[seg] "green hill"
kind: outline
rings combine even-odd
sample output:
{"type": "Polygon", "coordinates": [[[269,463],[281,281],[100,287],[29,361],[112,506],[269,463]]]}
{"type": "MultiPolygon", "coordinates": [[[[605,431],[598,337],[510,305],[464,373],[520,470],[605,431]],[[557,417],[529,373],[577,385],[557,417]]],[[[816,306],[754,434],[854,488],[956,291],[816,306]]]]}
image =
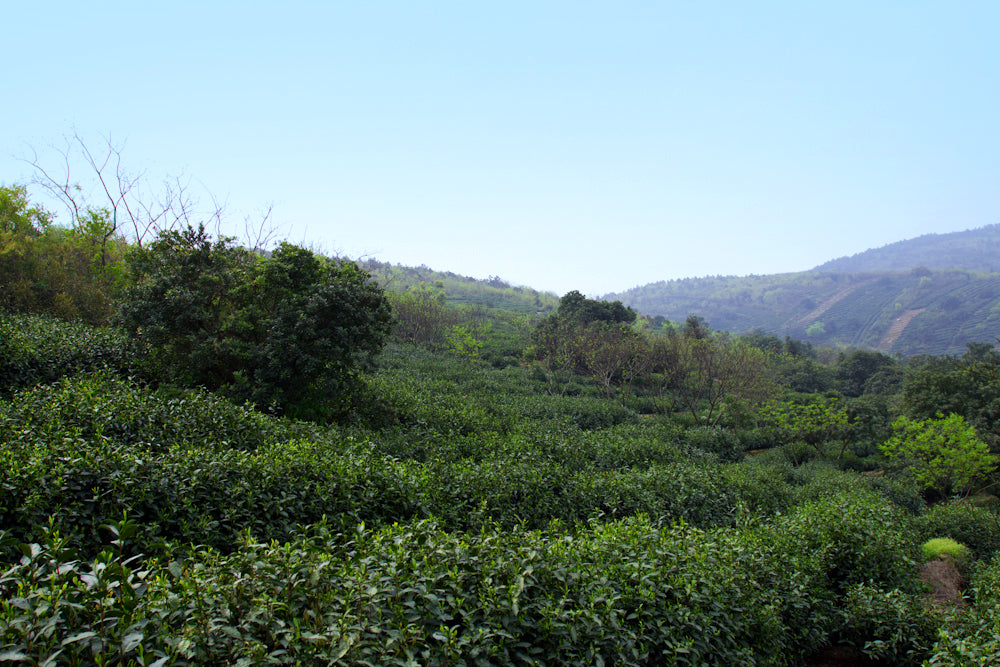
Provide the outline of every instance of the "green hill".
{"type": "Polygon", "coordinates": [[[358,263],[386,290],[399,292],[421,287],[440,290],[444,292],[448,304],[455,306],[471,305],[509,311],[524,315],[550,312],[558,306],[559,297],[552,293],[539,291],[523,286],[515,286],[495,276],[484,280],[458,275],[454,273],[437,271],[424,266],[410,267],[369,259],[358,263]]]}
{"type": "Polygon", "coordinates": [[[644,314],[680,321],[692,314],[703,317],[713,328],[741,333],[756,329],[806,340],[819,345],[854,346],[901,354],[960,354],[968,342],[994,342],[1000,329],[1000,273],[993,272],[1000,264],[1000,224],[953,234],[929,235],[832,261],[807,272],[746,277],[722,276],[657,282],[603,297],[620,301],[644,314]]]}
{"type": "Polygon", "coordinates": [[[928,234],[912,239],[898,242],[850,256],[834,259],[816,267],[814,271],[848,272],[877,271],[904,271],[921,266],[933,269],[963,269],[991,273],[1000,272],[1000,225],[995,224],[965,231],[945,234],[928,234]]]}
{"type": "Polygon", "coordinates": [[[876,349],[885,353],[918,354],[955,354],[964,351],[966,342],[993,342],[1000,330],[1000,274],[983,274],[962,270],[934,271],[919,269],[906,272],[855,273],[810,272],[767,276],[702,278],[655,283],[604,297],[619,300],[644,314],[681,321],[691,313],[705,318],[713,328],[741,333],[756,329],[806,340],[819,345],[844,345],[876,349]]]}

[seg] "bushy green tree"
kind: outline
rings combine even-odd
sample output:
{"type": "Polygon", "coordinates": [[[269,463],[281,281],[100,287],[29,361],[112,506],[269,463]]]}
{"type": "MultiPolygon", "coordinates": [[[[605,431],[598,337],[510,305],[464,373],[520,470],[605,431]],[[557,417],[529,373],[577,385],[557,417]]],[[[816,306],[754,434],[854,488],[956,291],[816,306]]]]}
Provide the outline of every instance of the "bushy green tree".
{"type": "Polygon", "coordinates": [[[840,391],[846,396],[857,397],[867,393],[893,393],[898,389],[903,377],[892,357],[876,352],[864,350],[856,350],[847,354],[842,354],[837,365],[836,373],[840,391]]]}
{"type": "Polygon", "coordinates": [[[126,291],[120,312],[120,322],[146,352],[154,376],[188,386],[204,386],[276,411],[312,417],[341,406],[354,393],[357,371],[380,349],[391,325],[391,311],[381,289],[353,262],[327,259],[298,246],[283,244],[266,258],[234,245],[231,239],[213,239],[202,227],[163,231],[153,243],[134,249],[131,258],[133,285],[126,291]]]}
{"type": "Polygon", "coordinates": [[[940,413],[954,413],[962,415],[991,447],[995,453],[1000,451],[1000,356],[990,350],[984,351],[980,346],[973,344],[967,354],[961,357],[946,357],[925,359],[908,370],[903,386],[903,405],[908,416],[915,419],[929,419],[940,413]]]}
{"type": "Polygon", "coordinates": [[[880,447],[887,456],[909,462],[911,471],[917,481],[926,488],[940,494],[966,493],[973,489],[975,484],[996,469],[997,457],[991,454],[987,445],[977,437],[975,429],[961,415],[953,414],[920,421],[914,421],[904,416],[893,423],[894,435],[880,447]]]}
{"type": "Polygon", "coordinates": [[[628,342],[636,336],[627,326],[636,321],[636,313],[618,301],[611,303],[586,298],[579,291],[571,291],[562,297],[557,311],[539,322],[532,333],[531,345],[524,355],[546,375],[552,389],[564,383],[569,375],[576,374],[591,376],[609,396],[612,384],[621,377],[621,369],[628,363],[624,358],[630,355],[628,342]]]}
{"type": "Polygon", "coordinates": [[[393,334],[395,338],[404,342],[421,345],[432,349],[443,347],[447,341],[447,335],[458,322],[457,312],[446,304],[446,293],[435,285],[420,283],[401,292],[395,292],[389,297],[394,315],[393,334]]]}

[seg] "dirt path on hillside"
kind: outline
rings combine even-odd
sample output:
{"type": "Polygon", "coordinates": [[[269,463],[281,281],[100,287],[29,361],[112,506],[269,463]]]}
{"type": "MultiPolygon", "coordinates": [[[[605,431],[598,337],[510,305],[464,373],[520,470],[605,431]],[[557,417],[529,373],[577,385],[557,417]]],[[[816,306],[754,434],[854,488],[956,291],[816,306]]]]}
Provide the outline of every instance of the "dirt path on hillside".
{"type": "Polygon", "coordinates": [[[878,349],[886,351],[890,350],[892,345],[896,342],[913,318],[926,310],[925,308],[921,308],[907,311],[896,320],[879,344],[878,349]]]}
{"type": "Polygon", "coordinates": [[[834,305],[862,286],[868,284],[871,280],[867,280],[843,288],[829,297],[811,311],[805,315],[792,322],[792,326],[805,326],[816,320],[834,305]]]}

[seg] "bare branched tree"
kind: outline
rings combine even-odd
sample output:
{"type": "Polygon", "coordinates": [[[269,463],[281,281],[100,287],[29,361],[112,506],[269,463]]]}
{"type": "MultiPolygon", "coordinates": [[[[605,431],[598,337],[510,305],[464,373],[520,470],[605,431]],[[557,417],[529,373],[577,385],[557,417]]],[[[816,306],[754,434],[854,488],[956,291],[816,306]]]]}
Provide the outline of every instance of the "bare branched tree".
{"type": "MultiPolygon", "coordinates": [[[[33,148],[30,159],[24,159],[34,170],[32,184],[41,188],[63,205],[68,213],[72,228],[80,230],[95,213],[106,213],[106,224],[102,230],[104,244],[114,235],[123,236],[140,246],[149,236],[180,227],[203,225],[214,230],[215,236],[222,236],[226,205],[211,195],[211,208],[207,211],[201,209],[191,191],[190,182],[180,177],[167,178],[160,189],[154,192],[148,186],[145,172],[129,173],[123,166],[124,143],[115,143],[109,135],[100,151],[93,150],[77,132],[60,147],[53,147],[62,160],[59,168],[46,167],[33,148]],[[85,180],[97,180],[93,187],[100,192],[100,202],[88,201],[88,195],[75,179],[72,167],[81,159],[89,173],[85,180]]],[[[274,206],[269,206],[259,219],[245,216],[241,242],[258,253],[274,242],[278,234],[272,219],[274,206]]]]}

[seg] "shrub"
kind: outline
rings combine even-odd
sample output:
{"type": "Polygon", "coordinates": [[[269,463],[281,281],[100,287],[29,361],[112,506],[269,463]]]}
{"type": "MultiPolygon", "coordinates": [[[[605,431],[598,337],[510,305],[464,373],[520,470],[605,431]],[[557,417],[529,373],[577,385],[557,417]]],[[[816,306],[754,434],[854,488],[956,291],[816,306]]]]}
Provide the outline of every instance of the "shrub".
{"type": "Polygon", "coordinates": [[[67,322],[48,316],[23,314],[19,315],[0,313],[0,396],[24,387],[49,382],[84,371],[103,369],[123,375],[130,374],[135,365],[125,337],[120,331],[109,328],[99,328],[79,322],[67,322]]]}
{"type": "Polygon", "coordinates": [[[919,665],[934,644],[941,619],[921,595],[896,589],[886,590],[866,584],[859,583],[851,586],[846,593],[843,604],[842,619],[837,634],[840,640],[855,645],[871,658],[893,665],[919,665]]]}
{"type": "Polygon", "coordinates": [[[743,458],[743,449],[740,439],[736,433],[731,430],[716,426],[701,426],[684,431],[684,442],[690,446],[714,454],[722,461],[732,462],[739,461],[743,458]]]}
{"type": "Polygon", "coordinates": [[[952,501],[935,505],[914,520],[914,527],[923,540],[943,536],[951,538],[971,549],[974,559],[989,560],[1000,548],[1000,518],[994,511],[967,501],[952,501]]]}
{"type": "Polygon", "coordinates": [[[450,533],[431,522],[409,522],[373,531],[362,526],[347,531],[320,521],[284,544],[243,537],[238,548],[227,556],[201,547],[180,558],[138,567],[110,547],[92,561],[78,560],[55,538],[24,547],[25,558],[8,569],[0,583],[0,637],[6,656],[36,664],[55,661],[157,664],[540,664],[612,664],[793,665],[823,638],[815,610],[797,584],[774,587],[771,583],[794,579],[766,558],[753,534],[701,531],[682,526],[659,528],[641,516],[625,521],[537,532],[486,525],[476,533],[450,533]]]}
{"type": "Polygon", "coordinates": [[[921,546],[921,551],[925,561],[935,560],[945,555],[961,567],[968,565],[970,558],[970,552],[968,547],[950,538],[934,538],[924,542],[921,546]]]}
{"type": "Polygon", "coordinates": [[[324,259],[303,248],[284,243],[268,257],[259,257],[223,238],[213,241],[203,227],[164,231],[149,246],[134,249],[130,255],[133,284],[124,294],[119,320],[138,346],[148,354],[150,372],[157,378],[187,386],[204,386],[276,411],[317,418],[345,408],[356,388],[356,375],[381,348],[391,324],[390,308],[381,289],[354,262],[324,259]]]}
{"type": "Polygon", "coordinates": [[[795,565],[790,567],[813,573],[818,595],[828,594],[841,595],[853,585],[865,583],[887,590],[898,588],[906,592],[916,592],[917,541],[902,510],[876,493],[860,490],[840,492],[828,497],[801,505],[776,519],[774,523],[774,538],[779,547],[795,565]]]}

